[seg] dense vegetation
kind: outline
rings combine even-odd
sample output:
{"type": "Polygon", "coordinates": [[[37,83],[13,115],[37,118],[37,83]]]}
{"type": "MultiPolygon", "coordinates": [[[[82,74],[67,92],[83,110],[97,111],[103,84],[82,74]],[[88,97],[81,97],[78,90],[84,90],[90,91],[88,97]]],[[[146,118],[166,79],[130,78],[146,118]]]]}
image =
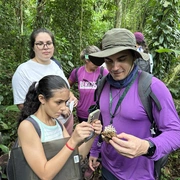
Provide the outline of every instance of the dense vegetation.
{"type": "MultiPolygon", "coordinates": [[[[81,65],[79,54],[82,48],[93,44],[99,46],[103,34],[109,29],[115,27],[122,27],[130,29],[132,32],[139,31],[143,32],[146,38],[155,63],[154,70],[154,74],[166,83],[172,94],[179,114],[180,114],[180,53],[179,49],[180,43],[180,17],[179,0],[173,0],[170,1],[162,0],[97,0],[45,0],[0,0],[0,15],[1,19],[0,28],[0,82],[0,131],[2,134],[2,139],[0,143],[0,161],[1,171],[4,171],[2,163],[4,163],[4,154],[8,153],[11,143],[16,137],[16,121],[18,114],[17,108],[13,104],[11,81],[12,76],[17,66],[29,58],[28,52],[29,48],[28,42],[29,36],[33,29],[40,27],[44,27],[50,30],[55,34],[56,40],[56,48],[55,57],[60,61],[67,77],[74,67],[81,65]]],[[[168,164],[164,170],[164,179],[180,179],[180,169],[179,158],[180,154],[179,151],[172,153],[168,164]]]]}

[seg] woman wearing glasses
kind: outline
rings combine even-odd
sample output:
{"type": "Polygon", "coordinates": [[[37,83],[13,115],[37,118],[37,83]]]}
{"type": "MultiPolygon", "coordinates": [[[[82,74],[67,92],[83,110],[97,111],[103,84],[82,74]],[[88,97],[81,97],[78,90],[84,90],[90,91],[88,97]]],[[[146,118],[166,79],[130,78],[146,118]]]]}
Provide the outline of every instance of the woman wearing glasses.
{"type": "MultiPolygon", "coordinates": [[[[58,75],[60,76],[68,83],[67,79],[64,74],[63,70],[59,68],[59,67],[52,59],[51,61],[51,57],[53,57],[55,45],[55,40],[53,34],[49,31],[45,29],[39,29],[33,31],[30,37],[30,60],[27,61],[19,65],[14,74],[12,78],[13,95],[14,99],[14,104],[16,104],[20,110],[22,109],[25,98],[27,93],[30,86],[34,81],[38,81],[43,77],[49,75],[58,75]]],[[[65,120],[68,116],[69,117],[67,121],[64,121],[66,127],[69,131],[70,135],[72,133],[73,121],[73,116],[69,108],[67,108],[63,113],[64,118],[65,120]]],[[[71,92],[70,101],[74,101],[75,106],[77,104],[77,100],[71,92]]]]}

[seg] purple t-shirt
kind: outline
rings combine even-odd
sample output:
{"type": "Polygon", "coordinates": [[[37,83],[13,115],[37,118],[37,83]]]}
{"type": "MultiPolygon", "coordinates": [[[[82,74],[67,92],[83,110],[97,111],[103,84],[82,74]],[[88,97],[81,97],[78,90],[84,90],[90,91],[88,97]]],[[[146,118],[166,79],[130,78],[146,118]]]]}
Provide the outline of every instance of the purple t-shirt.
{"type": "MultiPolygon", "coordinates": [[[[91,105],[95,104],[94,99],[94,94],[96,87],[97,89],[96,81],[98,77],[100,74],[100,67],[97,68],[95,72],[88,72],[85,70],[85,66],[81,66],[78,70],[77,74],[78,78],[78,82],[79,98],[77,108],[77,116],[83,118],[87,119],[88,117],[88,109],[91,105]]],[[[71,82],[75,83],[76,82],[75,69],[71,72],[71,73],[69,78],[71,82]]],[[[108,74],[108,70],[104,68],[103,72],[103,76],[108,74]]]]}
{"type": "MultiPolygon", "coordinates": [[[[154,160],[157,160],[165,154],[177,149],[180,147],[180,120],[174,105],[172,97],[169,91],[166,87],[163,82],[153,76],[151,87],[152,90],[158,99],[163,109],[159,112],[155,104],[152,104],[152,110],[154,118],[158,127],[162,134],[157,137],[153,138],[151,137],[150,130],[151,123],[147,116],[138,94],[138,77],[134,82],[124,98],[114,117],[112,125],[114,126],[118,134],[124,132],[133,135],[142,139],[147,139],[152,141],[156,146],[156,151],[154,155],[150,158],[145,157],[141,156],[131,159],[121,155],[117,153],[117,152],[111,145],[104,142],[102,143],[101,147],[97,147],[97,139],[95,140],[91,149],[90,156],[97,157],[100,150],[101,151],[102,165],[111,172],[119,179],[126,180],[137,180],[141,179],[146,180],[154,180],[154,160]]],[[[100,98],[100,108],[103,120],[103,128],[110,124],[110,85],[106,82],[100,98]]],[[[116,89],[111,87],[112,97],[113,100],[112,111],[113,112],[120,97],[125,89],[116,89]]]]}

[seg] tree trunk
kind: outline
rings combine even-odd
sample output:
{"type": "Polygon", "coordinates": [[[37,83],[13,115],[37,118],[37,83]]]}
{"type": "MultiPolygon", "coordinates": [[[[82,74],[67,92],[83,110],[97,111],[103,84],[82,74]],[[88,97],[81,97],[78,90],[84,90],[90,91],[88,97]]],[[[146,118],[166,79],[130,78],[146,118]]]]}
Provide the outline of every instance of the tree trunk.
{"type": "Polygon", "coordinates": [[[115,0],[116,5],[117,7],[115,21],[115,27],[117,28],[121,27],[121,23],[122,13],[122,0],[115,0]]]}
{"type": "Polygon", "coordinates": [[[35,28],[38,28],[43,27],[45,19],[43,15],[44,8],[45,2],[47,0],[38,0],[37,3],[37,12],[35,28]]]}

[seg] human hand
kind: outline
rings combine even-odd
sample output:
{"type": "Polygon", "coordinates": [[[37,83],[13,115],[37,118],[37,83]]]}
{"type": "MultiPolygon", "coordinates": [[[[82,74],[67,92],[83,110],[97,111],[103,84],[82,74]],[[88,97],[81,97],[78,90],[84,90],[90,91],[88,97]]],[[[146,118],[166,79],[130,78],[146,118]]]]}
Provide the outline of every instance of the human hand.
{"type": "Polygon", "coordinates": [[[102,125],[100,120],[96,119],[97,120],[93,120],[91,123],[91,124],[93,127],[95,134],[97,135],[101,134],[102,130],[102,125]]]}
{"type": "Polygon", "coordinates": [[[61,114],[65,119],[69,117],[71,113],[70,109],[68,108],[70,107],[65,106],[67,107],[64,107],[61,113],[61,114]]]}
{"type": "Polygon", "coordinates": [[[90,156],[89,159],[89,166],[94,172],[95,170],[100,164],[101,163],[97,161],[98,159],[98,158],[90,156]]]}
{"type": "Polygon", "coordinates": [[[93,126],[90,124],[86,122],[82,122],[82,123],[77,124],[70,139],[71,139],[72,142],[70,143],[73,143],[75,146],[74,147],[78,145],[78,146],[83,143],[86,138],[90,136],[91,132],[94,131],[93,126]]]}
{"type": "Polygon", "coordinates": [[[112,138],[109,142],[116,150],[118,153],[124,156],[131,158],[137,157],[141,155],[146,154],[148,149],[149,145],[148,141],[141,139],[129,134],[123,133],[120,134],[116,136],[118,137],[112,137],[112,138]]]}
{"type": "Polygon", "coordinates": [[[102,130],[102,128],[101,121],[97,119],[93,120],[90,124],[93,126],[94,131],[91,131],[91,132],[90,136],[84,139],[84,142],[86,142],[90,140],[92,138],[100,134],[102,130]]]}
{"type": "Polygon", "coordinates": [[[74,107],[76,107],[78,103],[78,100],[73,94],[72,92],[70,95],[69,103],[70,102],[74,101],[74,107]]]}

